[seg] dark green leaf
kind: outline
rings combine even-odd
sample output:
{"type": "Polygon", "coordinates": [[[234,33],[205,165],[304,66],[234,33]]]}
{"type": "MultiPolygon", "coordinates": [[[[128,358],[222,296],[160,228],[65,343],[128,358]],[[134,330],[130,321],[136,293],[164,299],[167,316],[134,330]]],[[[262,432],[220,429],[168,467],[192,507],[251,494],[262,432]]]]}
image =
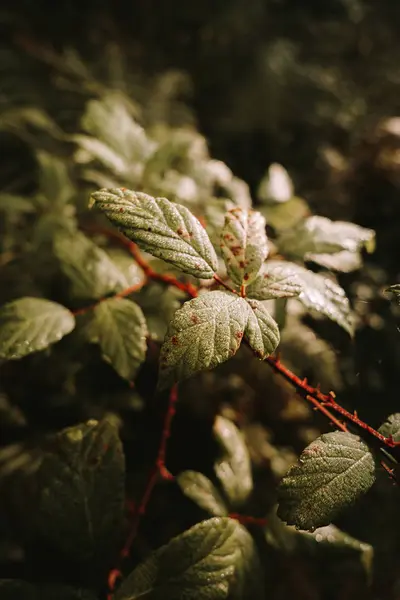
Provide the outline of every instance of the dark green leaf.
{"type": "Polygon", "coordinates": [[[394,284],[387,288],[386,291],[394,295],[398,302],[400,303],[400,284],[394,284]]]}
{"type": "Polygon", "coordinates": [[[235,521],[228,518],[217,517],[198,524],[174,539],[151,555],[145,562],[139,565],[120,587],[115,596],[115,600],[135,600],[143,597],[149,600],[223,600],[229,597],[233,600],[243,600],[247,598],[257,600],[264,598],[263,591],[262,575],[255,545],[249,533],[235,521]]]}
{"type": "Polygon", "coordinates": [[[66,162],[66,160],[42,151],[37,153],[40,168],[39,177],[39,188],[40,192],[52,207],[56,205],[62,206],[68,202],[75,195],[75,190],[70,179],[66,162]]]}
{"type": "Polygon", "coordinates": [[[237,207],[229,211],[225,217],[225,223],[221,233],[221,242],[220,244],[228,275],[233,282],[239,287],[248,285],[254,280],[268,254],[267,236],[265,230],[265,218],[258,212],[245,210],[237,207]]]}
{"type": "Polygon", "coordinates": [[[18,359],[31,353],[39,351],[58,341],[73,330],[75,325],[75,319],[71,312],[62,306],[47,300],[31,297],[26,297],[12,301],[0,308],[0,358],[11,359],[18,359]]]}
{"type": "Polygon", "coordinates": [[[266,219],[267,225],[269,225],[277,231],[283,231],[291,228],[310,214],[310,209],[306,201],[298,197],[294,197],[284,203],[268,204],[260,206],[259,209],[266,219]]]}
{"type": "Polygon", "coordinates": [[[142,311],[138,305],[129,300],[121,298],[110,298],[98,304],[87,316],[87,322],[83,330],[83,334],[88,341],[99,344],[104,359],[111,364],[120,376],[128,380],[133,379],[138,369],[145,359],[147,346],[146,342],[147,330],[146,322],[142,311]]]}
{"type": "Polygon", "coordinates": [[[96,600],[96,596],[90,591],[67,586],[55,585],[36,585],[20,580],[4,579],[0,581],[0,594],[1,600],[96,600]]]}
{"type": "Polygon", "coordinates": [[[183,493],[204,510],[215,516],[228,516],[228,510],[219,492],[210,480],[201,473],[194,471],[184,471],[176,478],[177,482],[183,493]]]}
{"type": "Polygon", "coordinates": [[[107,254],[118,269],[123,275],[125,279],[124,284],[125,288],[133,287],[140,289],[142,285],[144,285],[146,281],[146,277],[144,272],[142,269],[126,251],[116,248],[107,249],[107,254]]]}
{"type": "Polygon", "coordinates": [[[171,202],[164,198],[154,198],[146,194],[134,192],[119,188],[110,190],[104,189],[92,194],[92,201],[108,218],[115,225],[130,239],[134,241],[145,251],[174,265],[183,271],[198,277],[207,279],[212,278],[218,266],[217,256],[205,230],[199,222],[187,208],[171,202]]]}
{"type": "Polygon", "coordinates": [[[245,327],[249,317],[249,307],[244,299],[229,292],[215,291],[205,293],[196,298],[185,303],[175,314],[169,326],[165,340],[161,350],[160,365],[160,387],[167,387],[175,381],[183,380],[200,371],[213,368],[225,361],[235,354],[241,343],[245,327]]]}
{"type": "Polygon", "coordinates": [[[123,274],[111,260],[105,251],[80,232],[59,231],[56,235],[53,242],[54,255],[63,273],[70,282],[70,294],[75,299],[96,300],[126,288],[126,280],[123,274]]]}
{"type": "Polygon", "coordinates": [[[220,446],[222,451],[222,455],[214,466],[216,474],[222,485],[225,493],[232,507],[236,508],[240,506],[247,500],[253,489],[253,483],[250,458],[246,444],[238,428],[229,420],[221,416],[217,416],[214,426],[214,435],[220,446]]]}
{"type": "Polygon", "coordinates": [[[99,422],[93,420],[64,430],[52,437],[38,474],[38,485],[40,492],[40,501],[36,517],[37,533],[50,545],[59,549],[77,560],[92,560],[96,557],[103,557],[112,554],[120,540],[124,509],[124,457],[121,443],[116,428],[106,421],[99,422]]]}
{"type": "Polygon", "coordinates": [[[301,455],[298,465],[293,466],[281,482],[279,490],[280,502],[278,512],[278,516],[286,522],[299,528],[311,530],[330,523],[337,514],[353,503],[373,485],[375,478],[375,460],[368,447],[359,437],[349,433],[339,432],[332,432],[321,436],[306,448],[301,455]]]}

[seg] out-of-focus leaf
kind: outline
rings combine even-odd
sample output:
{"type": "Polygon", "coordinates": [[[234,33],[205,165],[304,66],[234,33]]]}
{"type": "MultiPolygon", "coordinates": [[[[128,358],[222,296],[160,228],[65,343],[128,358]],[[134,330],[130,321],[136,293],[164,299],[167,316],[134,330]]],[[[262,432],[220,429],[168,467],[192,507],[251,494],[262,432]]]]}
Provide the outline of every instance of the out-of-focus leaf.
{"type": "Polygon", "coordinates": [[[221,447],[222,455],[215,464],[215,472],[222,485],[231,507],[235,508],[239,507],[247,500],[253,489],[253,483],[250,458],[243,436],[235,425],[230,420],[218,415],[215,421],[213,432],[216,439],[221,447]]]}
{"type": "Polygon", "coordinates": [[[16,215],[27,214],[35,212],[35,206],[32,200],[24,197],[11,194],[1,193],[0,196],[0,211],[5,213],[8,215],[16,215]]]}
{"type": "Polygon", "coordinates": [[[75,325],[75,318],[68,309],[56,303],[43,299],[31,297],[25,297],[8,303],[0,308],[0,358],[10,359],[18,359],[31,353],[39,351],[58,341],[73,330],[75,325]]]}
{"type": "Polygon", "coordinates": [[[310,214],[310,209],[306,201],[301,198],[295,196],[286,202],[274,204],[266,204],[259,207],[259,209],[266,219],[267,225],[269,225],[279,232],[293,227],[310,214]]]}
{"type": "Polygon", "coordinates": [[[184,471],[176,478],[177,482],[183,493],[200,507],[214,516],[228,516],[228,509],[224,501],[219,492],[212,482],[205,476],[201,473],[194,471],[184,471]]]}
{"type": "Polygon", "coordinates": [[[265,203],[284,203],[288,201],[293,197],[294,189],[293,184],[288,173],[284,167],[277,163],[272,163],[267,172],[259,184],[258,195],[259,200],[265,203]]]}
{"type": "Polygon", "coordinates": [[[196,525],[155,552],[132,572],[117,591],[114,600],[135,600],[141,598],[152,600],[221,600],[227,599],[240,600],[246,597],[256,600],[264,598],[262,574],[256,548],[250,535],[241,525],[229,518],[216,517],[196,525]]]}
{"type": "Polygon", "coordinates": [[[357,436],[343,432],[332,432],[321,436],[307,447],[300,456],[299,464],[292,467],[282,481],[279,488],[279,501],[278,516],[290,525],[294,525],[301,529],[313,530],[318,527],[329,524],[335,516],[347,507],[351,505],[372,486],[375,480],[375,460],[367,445],[357,436]]]}
{"type": "Polygon", "coordinates": [[[91,591],[72,587],[54,584],[36,585],[20,580],[4,579],[0,581],[0,594],[1,600],[96,600],[97,597],[91,591]]]}
{"type": "Polygon", "coordinates": [[[55,205],[62,206],[68,202],[75,195],[75,190],[69,175],[66,161],[44,151],[41,151],[36,153],[39,164],[39,187],[40,193],[48,202],[52,210],[55,205]]]}
{"type": "Polygon", "coordinates": [[[130,300],[122,298],[110,298],[98,304],[87,316],[87,321],[83,329],[83,334],[88,341],[99,344],[104,359],[111,364],[120,376],[128,380],[132,380],[146,357],[146,340],[147,330],[145,318],[139,306],[130,300]]]}
{"type": "Polygon", "coordinates": [[[121,443],[116,428],[107,421],[92,421],[66,429],[54,435],[50,442],[38,474],[38,488],[40,492],[39,507],[36,516],[36,525],[39,536],[52,546],[64,552],[75,560],[84,561],[111,555],[120,541],[124,512],[124,457],[121,443]]]}

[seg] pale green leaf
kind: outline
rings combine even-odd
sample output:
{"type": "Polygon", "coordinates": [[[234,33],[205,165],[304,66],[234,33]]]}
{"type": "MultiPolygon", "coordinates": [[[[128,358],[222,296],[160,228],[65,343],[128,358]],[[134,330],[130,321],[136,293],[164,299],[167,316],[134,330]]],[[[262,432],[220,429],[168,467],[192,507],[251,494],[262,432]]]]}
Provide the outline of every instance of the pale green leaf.
{"type": "Polygon", "coordinates": [[[72,138],[80,148],[75,153],[75,159],[77,163],[84,164],[89,163],[94,160],[100,161],[103,165],[117,174],[122,174],[127,170],[128,166],[123,158],[106,144],[99,139],[83,135],[76,135],[72,138]]]}
{"type": "Polygon", "coordinates": [[[216,462],[214,466],[216,474],[222,485],[231,507],[236,508],[240,507],[249,497],[253,488],[253,483],[250,458],[243,436],[233,422],[221,416],[217,416],[213,428],[214,436],[221,447],[222,455],[216,462]]]}
{"type": "Polygon", "coordinates": [[[125,468],[122,445],[116,428],[107,421],[99,422],[93,420],[64,430],[54,435],[50,441],[38,474],[39,504],[35,519],[38,535],[50,545],[55,547],[74,559],[85,561],[112,555],[121,539],[121,528],[123,523],[125,490],[124,475],[125,468]]]}
{"type": "Polygon", "coordinates": [[[31,297],[25,297],[8,303],[0,308],[0,358],[11,359],[19,359],[31,353],[39,351],[58,341],[73,330],[75,325],[75,318],[68,309],[56,303],[43,299],[31,297]]]}
{"type": "Polygon", "coordinates": [[[400,413],[394,413],[388,417],[387,421],[379,427],[379,432],[386,437],[392,436],[395,442],[400,442],[400,413]]]}
{"type": "Polygon", "coordinates": [[[248,320],[244,334],[250,346],[259,358],[263,359],[272,354],[278,345],[280,340],[279,328],[276,322],[269,313],[263,304],[256,300],[248,300],[248,304],[250,308],[248,320]]]}
{"type": "Polygon", "coordinates": [[[229,518],[215,517],[196,525],[153,553],[145,562],[141,564],[131,573],[118,590],[114,600],[135,600],[142,598],[149,600],[224,600],[229,598],[233,600],[241,600],[245,597],[254,600],[260,600],[264,598],[262,574],[256,548],[250,535],[241,525],[229,518]]]}
{"type": "Polygon", "coordinates": [[[124,288],[134,287],[139,290],[146,282],[146,276],[143,270],[135,261],[132,256],[122,249],[118,248],[108,248],[106,251],[111,260],[117,267],[124,277],[124,288]]]}
{"type": "Polygon", "coordinates": [[[302,290],[298,298],[303,305],[310,310],[315,311],[327,317],[337,323],[351,335],[353,335],[354,331],[353,317],[348,299],[342,287],[325,275],[315,273],[300,266],[293,263],[288,263],[296,273],[302,285],[302,290]]]}
{"type": "Polygon", "coordinates": [[[67,166],[67,161],[46,152],[42,151],[37,152],[37,158],[39,162],[39,190],[41,194],[48,202],[51,207],[55,205],[63,205],[70,201],[75,194],[75,190],[70,178],[67,166]]]}
{"type": "Polygon", "coordinates": [[[343,251],[358,253],[364,246],[369,252],[373,251],[374,247],[375,232],[373,230],[364,228],[352,223],[339,221],[334,222],[327,218],[318,216],[312,216],[298,223],[296,227],[286,230],[277,240],[279,251],[292,258],[306,260],[315,260],[317,254],[334,254],[343,251]]]}
{"type": "Polygon", "coordinates": [[[168,328],[165,340],[161,349],[160,364],[160,377],[159,386],[166,387],[174,382],[184,380],[200,371],[213,368],[229,359],[236,353],[240,345],[249,316],[249,307],[244,299],[229,292],[214,291],[205,293],[185,303],[175,314],[168,328]]]}
{"type": "Polygon", "coordinates": [[[176,266],[183,271],[200,278],[212,278],[218,265],[217,257],[214,249],[205,230],[199,222],[187,208],[171,202],[164,198],[154,198],[145,194],[117,188],[110,190],[104,189],[92,194],[93,202],[108,218],[117,227],[130,239],[136,242],[141,249],[176,266]]]}
{"type": "Polygon", "coordinates": [[[300,456],[299,463],[291,468],[280,484],[279,491],[279,503],[278,516],[286,522],[299,528],[311,530],[329,524],[342,510],[351,505],[371,487],[375,480],[375,460],[367,445],[357,436],[343,432],[332,432],[321,436],[307,447],[300,456]]]}
{"type": "Polygon", "coordinates": [[[98,299],[126,288],[126,279],[116,265],[102,249],[80,232],[59,231],[54,237],[53,244],[53,252],[62,272],[69,282],[69,294],[75,299],[97,300],[98,299]]]}
{"type": "Polygon", "coordinates": [[[283,231],[292,228],[300,221],[310,214],[310,209],[306,201],[301,198],[295,196],[286,202],[273,204],[266,204],[259,207],[259,209],[266,219],[267,224],[274,228],[277,231],[283,231]]]}
{"type": "Polygon", "coordinates": [[[135,300],[142,308],[145,314],[150,337],[160,343],[164,340],[167,330],[168,325],[173,318],[175,313],[181,306],[186,297],[184,292],[172,286],[166,288],[160,284],[155,282],[151,282],[144,286],[139,293],[135,295],[135,300]]]}
{"type": "Polygon", "coordinates": [[[345,250],[331,254],[327,253],[318,253],[320,254],[308,253],[305,258],[309,262],[313,262],[327,269],[348,273],[361,268],[362,266],[362,257],[360,252],[354,252],[345,250]]]}
{"type": "Polygon", "coordinates": [[[177,483],[184,494],[194,502],[201,508],[214,516],[228,516],[228,510],[224,501],[219,492],[212,482],[205,476],[201,473],[189,470],[181,473],[176,479],[177,483]]]}
{"type": "Polygon", "coordinates": [[[145,318],[139,306],[130,300],[122,298],[111,298],[99,303],[86,317],[86,323],[83,329],[83,335],[89,342],[99,344],[104,359],[109,362],[120,376],[128,380],[132,380],[145,359],[147,346],[146,342],[147,330],[145,318]]]}
{"type": "Polygon", "coordinates": [[[272,163],[264,177],[259,184],[258,195],[259,200],[266,203],[283,203],[289,201],[293,196],[294,191],[293,184],[288,173],[284,167],[277,163],[272,163]]]}
{"type": "Polygon", "coordinates": [[[275,299],[298,296],[302,290],[302,285],[295,271],[290,264],[283,261],[267,261],[263,266],[261,271],[253,282],[247,287],[247,296],[259,300],[275,299]]]}
{"type": "Polygon", "coordinates": [[[265,230],[265,219],[260,213],[239,208],[234,208],[227,213],[225,219],[225,223],[221,233],[221,240],[220,244],[228,275],[235,284],[239,286],[250,284],[254,279],[259,271],[268,254],[267,236],[265,230]]]}
{"type": "Polygon", "coordinates": [[[35,585],[22,580],[4,579],[0,581],[0,594],[1,600],[96,600],[96,596],[91,591],[57,584],[47,584],[35,585]]]}

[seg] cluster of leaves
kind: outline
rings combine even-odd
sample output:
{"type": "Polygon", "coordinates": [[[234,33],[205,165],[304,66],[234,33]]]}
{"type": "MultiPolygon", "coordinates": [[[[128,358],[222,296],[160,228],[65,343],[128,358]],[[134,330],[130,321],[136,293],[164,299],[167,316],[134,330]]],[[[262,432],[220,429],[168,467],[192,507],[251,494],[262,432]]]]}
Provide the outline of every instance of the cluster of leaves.
{"type": "MultiPolygon", "coordinates": [[[[128,450],[132,435],[140,452],[145,449],[146,404],[161,400],[172,385],[179,381],[185,405],[185,381],[193,376],[201,389],[200,400],[207,406],[204,381],[210,369],[227,367],[236,376],[236,358],[248,369],[252,358],[243,346],[249,346],[266,372],[264,361],[278,349],[291,348],[290,337],[314,332],[299,320],[307,310],[317,319],[328,318],[352,337],[355,327],[350,303],[332,271],[345,272],[360,268],[362,250],[373,251],[374,231],[313,215],[304,199],[296,197],[289,175],[280,165],[272,164],[258,188],[258,211],[253,210],[248,187],[221,162],[210,158],[204,138],[191,127],[172,128],[139,120],[136,104],[120,92],[102,92],[87,102],[78,134],[63,133],[45,113],[16,111],[14,126],[33,149],[38,171],[36,190],[29,196],[4,193],[0,198],[4,226],[0,324],[0,366],[8,418],[21,437],[0,450],[0,474],[8,481],[23,469],[34,483],[32,521],[22,537],[28,557],[32,542],[81,569],[84,576],[56,578],[56,584],[0,579],[2,598],[103,598],[105,582],[126,534],[124,498],[130,488],[137,503],[139,487],[128,450]],[[43,129],[58,151],[50,152],[41,148],[43,129]],[[51,426],[34,421],[38,409],[49,419],[51,426]],[[37,138],[26,133],[34,123],[42,131],[37,138]],[[37,408],[31,406],[31,393],[41,393],[37,408]],[[11,406],[20,411],[20,421],[11,415],[11,406]],[[107,231],[105,216],[115,228],[107,231]],[[38,428],[46,435],[38,442],[38,428]],[[92,211],[86,210],[90,194],[92,211]]],[[[180,468],[173,484],[200,510],[188,528],[181,525],[158,544],[148,541],[130,566],[134,569],[112,596],[117,600],[132,598],[266,598],[263,565],[265,545],[285,553],[300,552],[313,556],[321,546],[338,558],[349,556],[369,573],[372,549],[330,525],[335,516],[371,488],[377,471],[375,447],[350,432],[325,433],[308,446],[280,483],[278,518],[269,501],[257,509],[267,521],[260,541],[245,528],[237,512],[249,506],[256,489],[249,442],[217,404],[213,409],[212,438],[219,448],[211,470],[180,468]]],[[[319,340],[321,349],[313,360],[333,366],[329,346],[314,336],[309,355],[319,340]]],[[[380,431],[397,442],[399,418],[394,414],[380,431]]]]}

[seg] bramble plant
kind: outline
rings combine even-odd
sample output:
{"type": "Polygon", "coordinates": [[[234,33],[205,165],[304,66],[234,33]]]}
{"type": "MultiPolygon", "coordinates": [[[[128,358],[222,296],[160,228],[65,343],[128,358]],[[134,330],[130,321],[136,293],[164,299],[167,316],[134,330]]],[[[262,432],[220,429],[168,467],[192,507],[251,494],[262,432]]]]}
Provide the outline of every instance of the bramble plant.
{"type": "MultiPolygon", "coordinates": [[[[335,358],[328,344],[300,320],[307,310],[318,322],[328,318],[351,338],[358,326],[349,301],[333,271],[348,273],[361,267],[363,251],[373,252],[374,232],[354,224],[312,215],[306,200],[295,196],[291,177],[281,165],[272,164],[260,184],[254,207],[246,184],[235,177],[226,165],[209,157],[204,138],[191,128],[143,128],[135,117],[135,106],[124,95],[100,91],[99,97],[88,101],[78,135],[63,134],[48,117],[19,112],[20,135],[34,148],[39,173],[37,193],[30,198],[9,193],[0,195],[0,206],[8,232],[4,237],[0,318],[0,350],[4,412],[16,434],[0,450],[0,476],[17,487],[17,495],[29,498],[32,510],[20,541],[36,570],[35,549],[39,546],[46,559],[53,555],[55,574],[0,580],[0,598],[113,600],[156,599],[263,599],[269,596],[264,564],[266,546],[284,554],[298,545],[304,553],[329,548],[338,559],[347,552],[370,577],[372,548],[342,532],[332,523],[366,494],[381,472],[395,482],[400,442],[400,414],[391,414],[378,430],[340,404],[334,392],[320,388],[295,372],[300,356],[329,385],[338,381],[335,358]],[[272,470],[274,477],[266,482],[255,467],[255,445],[240,427],[244,409],[235,408],[235,395],[247,370],[256,378],[268,404],[272,373],[324,418],[333,431],[299,442],[303,449],[296,465],[292,453],[272,470]],[[202,473],[193,454],[173,468],[174,414],[191,406],[205,428],[211,460],[202,473]],[[152,502],[162,514],[180,511],[188,503],[190,517],[154,539],[149,533],[152,502]],[[48,136],[74,146],[67,159],[43,149],[26,131],[34,123],[48,136]],[[225,405],[207,399],[207,390],[218,382],[225,405]],[[57,563],[70,563],[71,578],[58,577],[57,563]],[[263,501],[256,491],[270,486],[273,500],[263,501]],[[45,417],[40,427],[35,423],[35,401],[45,417]],[[199,389],[198,396],[189,385],[192,380],[199,389]]],[[[174,453],[185,454],[184,443],[174,453]]]]}

